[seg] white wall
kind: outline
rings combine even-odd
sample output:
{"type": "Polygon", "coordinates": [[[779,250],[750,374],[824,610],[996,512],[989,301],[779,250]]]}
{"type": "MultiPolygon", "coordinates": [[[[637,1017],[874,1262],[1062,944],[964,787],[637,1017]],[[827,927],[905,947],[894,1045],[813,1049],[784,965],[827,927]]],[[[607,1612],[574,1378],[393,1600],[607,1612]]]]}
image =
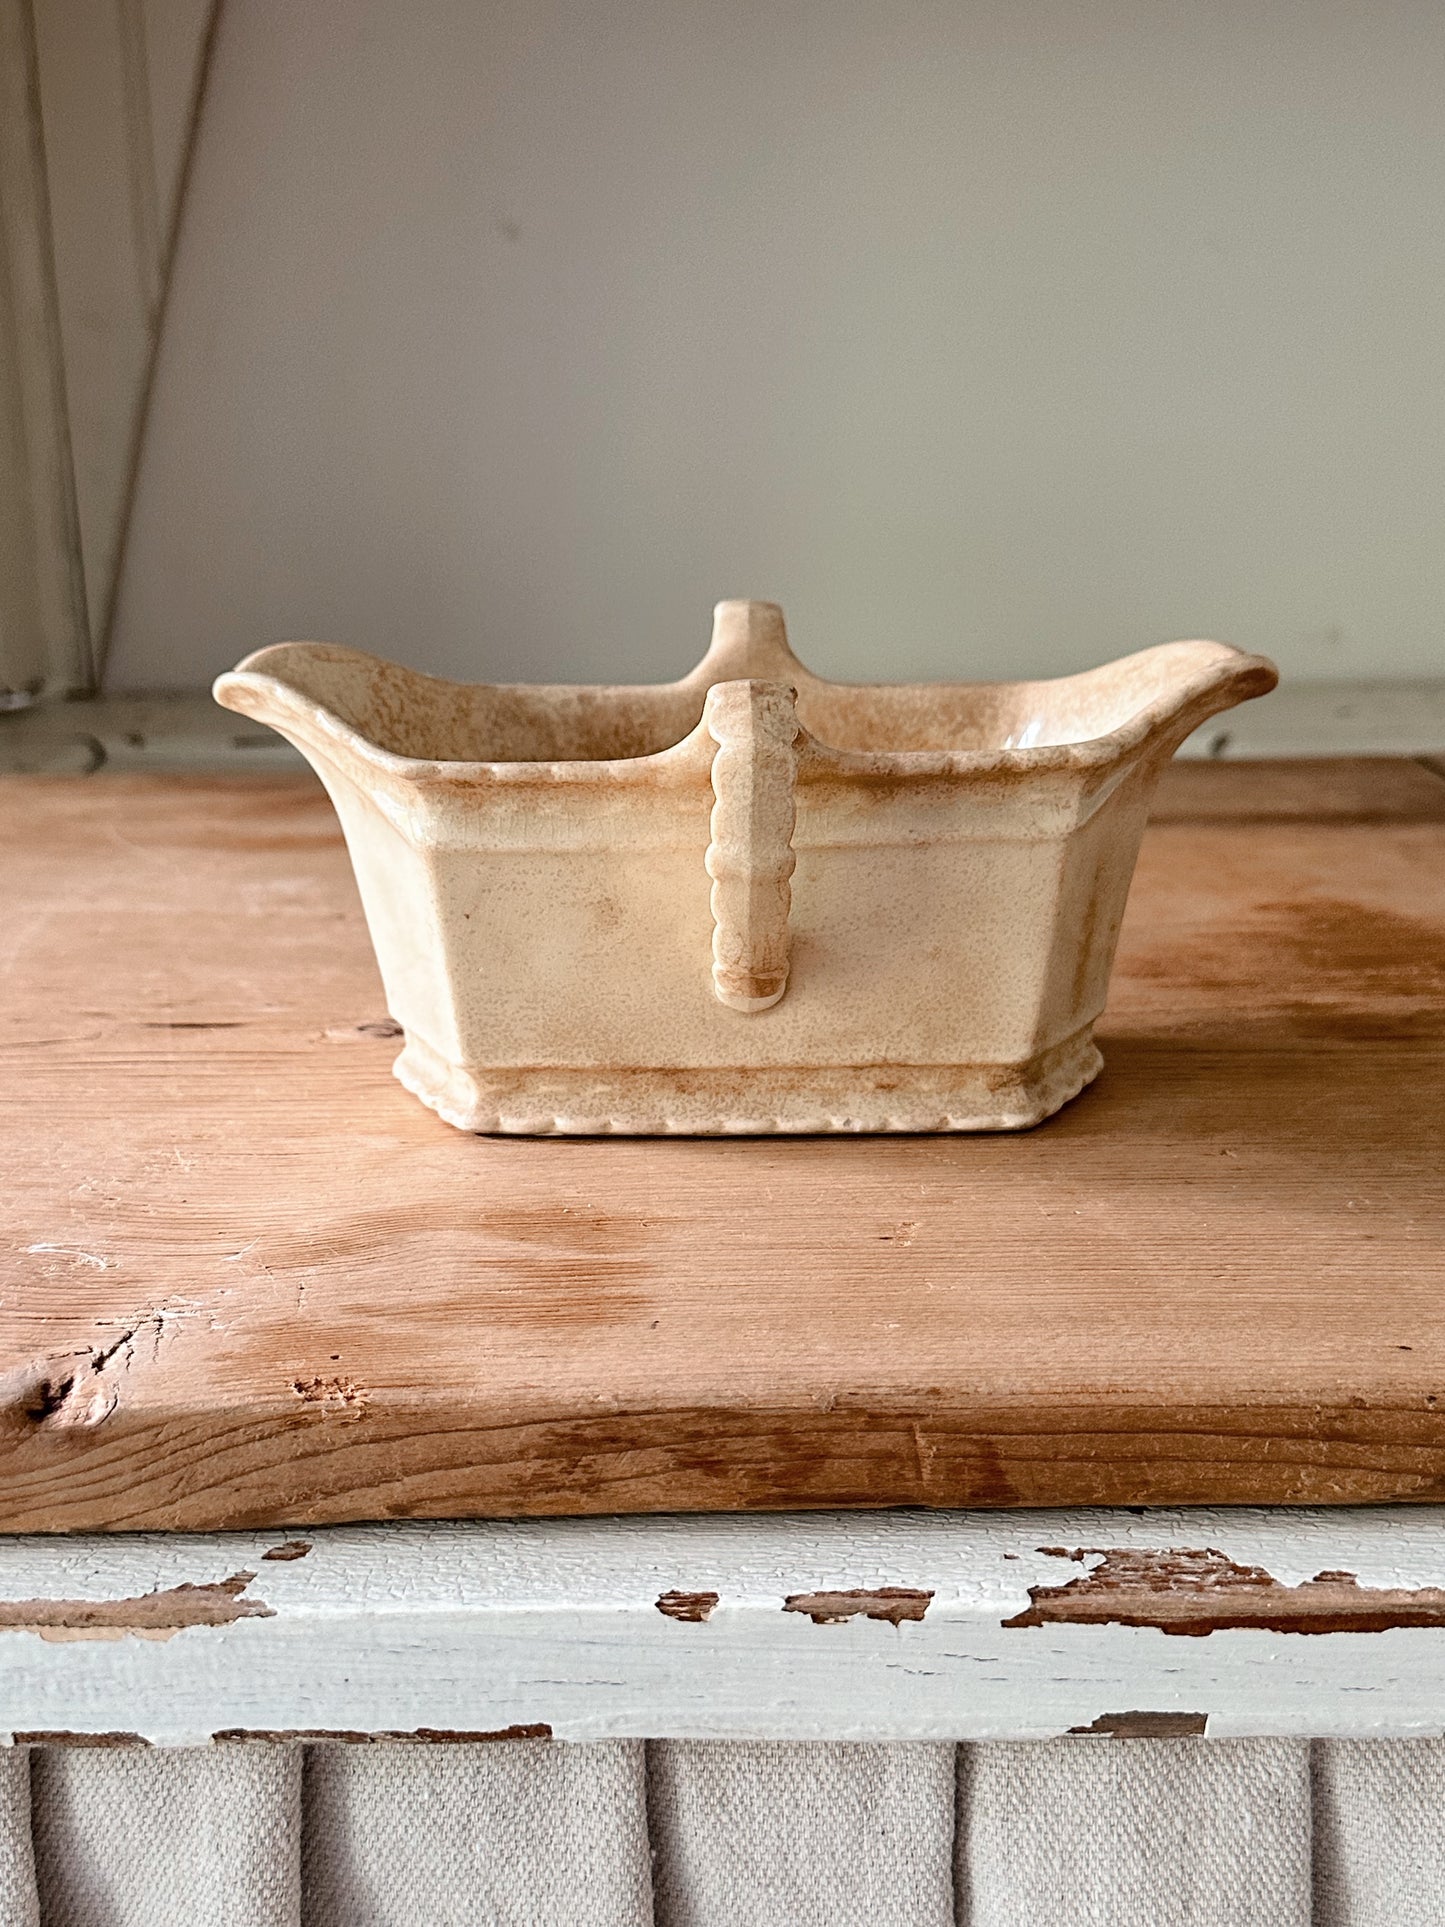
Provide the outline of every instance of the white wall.
{"type": "Polygon", "coordinates": [[[641,678],[681,672],[700,651],[713,598],[752,593],[785,601],[798,647],[824,672],[887,676],[1063,670],[1172,635],[1212,634],[1271,651],[1295,677],[1418,676],[1445,672],[1445,9],[1433,0],[264,0],[226,0],[182,235],[119,612],[113,687],[197,683],[264,640],[322,634],[458,675],[641,678]]]}

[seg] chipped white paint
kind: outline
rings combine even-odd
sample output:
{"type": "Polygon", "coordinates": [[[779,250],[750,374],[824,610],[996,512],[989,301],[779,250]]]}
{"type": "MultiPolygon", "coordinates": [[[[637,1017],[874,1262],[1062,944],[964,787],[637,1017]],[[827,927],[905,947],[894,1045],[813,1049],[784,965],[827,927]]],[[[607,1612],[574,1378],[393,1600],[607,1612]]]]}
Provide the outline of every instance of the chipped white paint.
{"type": "Polygon", "coordinates": [[[1193,733],[1178,751],[1182,757],[1245,760],[1295,756],[1433,755],[1445,747],[1445,681],[1306,682],[1289,679],[1269,695],[1226,719],[1212,719],[1193,733]]]}
{"type": "Polygon", "coordinates": [[[1409,1510],[869,1514],[358,1526],[299,1532],[11,1539],[0,1543],[0,1618],[17,1616],[12,1602],[43,1602],[47,1631],[0,1629],[0,1723],[7,1732],[131,1731],[159,1744],[201,1743],[219,1731],[488,1732],[546,1724],[559,1739],[641,1736],[989,1739],[1053,1735],[1130,1711],[1207,1715],[1209,1735],[1438,1735],[1445,1731],[1445,1627],[1314,1633],[1227,1629],[1185,1638],[1136,1624],[1004,1626],[1030,1605],[1030,1587],[1058,1587],[1099,1566],[1103,1549],[1165,1555],[1205,1547],[1296,1587],[1324,1572],[1353,1574],[1362,1593],[1445,1587],[1445,1513],[1409,1510]],[[922,1619],[852,1618],[825,1624],[784,1606],[790,1595],[891,1588],[930,1593],[922,1619]],[[84,1602],[133,1602],[169,1588],[200,1588],[175,1594],[178,1621],[203,1609],[257,1613],[222,1624],[183,1624],[167,1639],[154,1636],[164,1605],[54,1630],[57,1621],[84,1619],[84,1602]],[[663,1594],[718,1594],[705,1619],[677,1618],[657,1608],[663,1594]],[[1095,1549],[1078,1561],[1056,1550],[1095,1549]]]}

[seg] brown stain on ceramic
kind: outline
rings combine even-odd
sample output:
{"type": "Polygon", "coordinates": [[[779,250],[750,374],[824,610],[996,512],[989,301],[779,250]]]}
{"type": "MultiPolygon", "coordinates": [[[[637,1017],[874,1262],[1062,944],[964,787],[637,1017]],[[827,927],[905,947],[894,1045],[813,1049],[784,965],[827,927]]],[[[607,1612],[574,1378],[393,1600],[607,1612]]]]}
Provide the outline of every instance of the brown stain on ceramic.
{"type": "Polygon", "coordinates": [[[807,1615],[815,1625],[837,1625],[857,1617],[886,1622],[898,1627],[903,1621],[918,1622],[923,1620],[934,1595],[932,1590],[887,1586],[873,1589],[826,1590],[790,1595],[784,1600],[783,1611],[807,1615]]]}
{"type": "Polygon", "coordinates": [[[1202,1736],[1207,1732],[1207,1714],[1185,1712],[1130,1711],[1116,1714],[1103,1714],[1087,1725],[1074,1726],[1068,1729],[1070,1735],[1103,1735],[1121,1739],[1147,1738],[1151,1739],[1202,1736]]]}
{"type": "Polygon", "coordinates": [[[1050,1625],[1119,1625],[1152,1628],[1172,1636],[1201,1637],[1229,1629],[1303,1634],[1362,1633],[1402,1629],[1445,1627],[1445,1588],[1363,1588],[1350,1572],[1325,1570],[1297,1586],[1284,1585],[1260,1566],[1239,1564],[1215,1549],[1150,1550],[1040,1547],[1046,1555],[1078,1561],[1099,1554],[1100,1565],[1063,1585],[1029,1587],[1030,1607],[1001,1623],[1008,1629],[1050,1625]]]}
{"type": "Polygon", "coordinates": [[[1081,1002],[1090,971],[1094,964],[1099,920],[1102,906],[1100,897],[1107,886],[1106,877],[1096,876],[1088,893],[1084,913],[1076,934],[1077,947],[1071,989],[1071,1001],[1077,1006],[1081,1002]]]}
{"type": "Polygon", "coordinates": [[[37,1599],[0,1601],[0,1630],[30,1632],[48,1641],[114,1640],[131,1637],[165,1641],[184,1629],[201,1626],[225,1626],[245,1618],[274,1617],[274,1610],[259,1599],[242,1597],[257,1575],[241,1570],[221,1581],[195,1584],[185,1583],[144,1595],[114,1600],[67,1600],[37,1599]]]}
{"type": "Polygon", "coordinates": [[[705,1623],[719,1602],[719,1594],[712,1591],[694,1591],[672,1590],[661,1594],[655,1603],[658,1612],[671,1619],[687,1623],[705,1623]]]}

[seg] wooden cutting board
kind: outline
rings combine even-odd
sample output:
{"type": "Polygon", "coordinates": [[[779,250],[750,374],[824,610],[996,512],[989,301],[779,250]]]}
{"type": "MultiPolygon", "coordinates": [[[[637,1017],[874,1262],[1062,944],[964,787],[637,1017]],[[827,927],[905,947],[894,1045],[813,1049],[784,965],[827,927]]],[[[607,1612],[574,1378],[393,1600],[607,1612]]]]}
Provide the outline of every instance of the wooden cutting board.
{"type": "Polygon", "coordinates": [[[1423,763],[1176,765],[1144,847],[1101,1039],[1107,1067],[1095,1087],[1027,1136],[685,1142],[486,1140],[452,1132],[392,1082],[390,1025],[331,807],[310,778],[110,776],[0,779],[0,1063],[0,1530],[237,1526],[367,1518],[833,1506],[1318,1502],[1445,1498],[1445,779],[1423,763]]]}

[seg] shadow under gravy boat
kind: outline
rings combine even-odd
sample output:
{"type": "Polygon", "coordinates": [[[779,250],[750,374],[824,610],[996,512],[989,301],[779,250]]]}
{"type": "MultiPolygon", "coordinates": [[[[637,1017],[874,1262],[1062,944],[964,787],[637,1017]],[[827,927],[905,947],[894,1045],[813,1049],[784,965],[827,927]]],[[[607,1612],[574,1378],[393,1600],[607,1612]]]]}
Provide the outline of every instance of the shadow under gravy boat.
{"type": "Polygon", "coordinates": [[[1209,716],[1275,686],[1269,661],[1211,641],[1172,642],[1060,680],[995,684],[843,685],[816,678],[792,654],[777,605],[731,600],[718,605],[710,649],[695,671],[674,685],[601,687],[452,684],[330,643],[289,643],[260,650],[215,683],[216,700],[275,728],[307,756],[331,795],[346,837],[391,1012],[406,1034],[395,1075],[451,1124],[473,1132],[592,1134],[975,1131],[1029,1128],[1077,1094],[1102,1066],[1091,1032],[1103,1005],[1130,881],[1155,784],[1181,740],[1209,716]]]}

